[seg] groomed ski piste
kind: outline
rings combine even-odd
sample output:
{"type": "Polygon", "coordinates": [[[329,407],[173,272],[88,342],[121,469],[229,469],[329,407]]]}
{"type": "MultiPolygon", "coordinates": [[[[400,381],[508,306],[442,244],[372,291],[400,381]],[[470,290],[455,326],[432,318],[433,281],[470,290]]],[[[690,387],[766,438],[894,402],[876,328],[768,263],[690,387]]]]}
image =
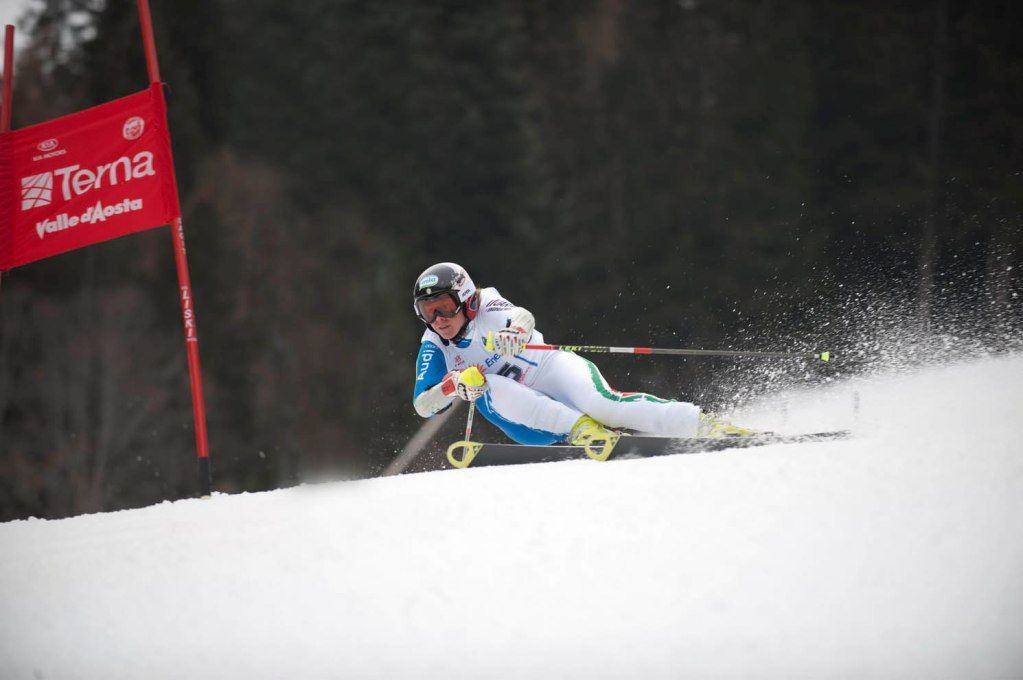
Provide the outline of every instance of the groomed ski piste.
{"type": "Polygon", "coordinates": [[[736,414],[749,424],[789,432],[852,428],[851,440],[603,463],[584,461],[435,472],[168,503],[136,510],[50,521],[30,520],[0,524],[0,678],[455,678],[902,677],[1023,678],[1023,355],[1015,354],[839,382],[778,396],[736,414]]]}

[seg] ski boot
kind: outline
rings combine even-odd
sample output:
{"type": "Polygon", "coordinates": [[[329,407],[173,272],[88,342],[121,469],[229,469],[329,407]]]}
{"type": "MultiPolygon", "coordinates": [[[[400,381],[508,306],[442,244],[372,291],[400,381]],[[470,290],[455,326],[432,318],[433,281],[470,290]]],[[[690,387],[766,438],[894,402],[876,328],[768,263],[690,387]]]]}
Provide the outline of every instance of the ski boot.
{"type": "Polygon", "coordinates": [[[591,417],[584,415],[575,422],[568,437],[570,444],[583,447],[588,457],[598,461],[606,461],[617,443],[621,435],[608,429],[591,417]]]}
{"type": "Polygon", "coordinates": [[[712,414],[701,412],[699,418],[699,424],[697,436],[702,437],[715,439],[729,437],[745,437],[757,434],[755,430],[741,427],[728,422],[721,419],[712,414]]]}

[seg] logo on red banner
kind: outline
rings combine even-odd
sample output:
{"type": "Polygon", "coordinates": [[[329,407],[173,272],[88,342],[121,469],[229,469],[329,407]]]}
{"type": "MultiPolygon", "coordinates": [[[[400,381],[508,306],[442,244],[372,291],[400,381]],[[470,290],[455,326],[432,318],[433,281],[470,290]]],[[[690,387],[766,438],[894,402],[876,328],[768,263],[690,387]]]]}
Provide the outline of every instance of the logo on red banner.
{"type": "Polygon", "coordinates": [[[162,93],[158,84],[145,91],[58,119],[5,134],[0,152],[4,161],[0,177],[0,214],[9,217],[0,224],[0,269],[6,269],[141,230],[168,224],[175,218],[177,201],[162,93]]]}
{"type": "Polygon", "coordinates": [[[34,175],[21,179],[22,194],[21,209],[25,210],[36,207],[50,205],[51,201],[53,176],[49,172],[38,175],[34,175]]]}
{"type": "Polygon", "coordinates": [[[125,139],[132,140],[139,138],[144,130],[144,119],[134,116],[126,120],[122,129],[122,133],[125,139]]]}

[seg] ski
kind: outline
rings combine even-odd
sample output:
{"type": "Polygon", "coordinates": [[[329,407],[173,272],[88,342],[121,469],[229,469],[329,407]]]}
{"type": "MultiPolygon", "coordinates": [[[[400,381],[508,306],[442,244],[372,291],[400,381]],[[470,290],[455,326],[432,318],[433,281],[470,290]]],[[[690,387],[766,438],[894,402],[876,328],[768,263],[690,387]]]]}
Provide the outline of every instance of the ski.
{"type": "MultiPolygon", "coordinates": [[[[743,437],[703,438],[678,438],[622,435],[610,453],[609,460],[621,460],[645,458],[667,455],[715,452],[777,444],[803,443],[845,439],[851,434],[848,430],[791,435],[764,433],[743,437]]],[[[455,468],[527,464],[587,459],[585,447],[565,445],[537,446],[510,444],[495,444],[463,441],[454,443],[448,450],[448,461],[455,468]],[[461,455],[454,454],[461,449],[461,455]]]]}

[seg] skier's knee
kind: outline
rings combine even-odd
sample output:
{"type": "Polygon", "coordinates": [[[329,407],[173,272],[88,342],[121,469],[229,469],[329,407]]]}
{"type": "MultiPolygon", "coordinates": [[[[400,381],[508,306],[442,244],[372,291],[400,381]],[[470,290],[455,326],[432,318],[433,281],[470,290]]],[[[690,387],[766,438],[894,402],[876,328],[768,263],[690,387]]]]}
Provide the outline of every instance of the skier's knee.
{"type": "Polygon", "coordinates": [[[611,400],[598,395],[597,396],[585,399],[580,406],[582,411],[599,422],[606,424],[611,421],[615,420],[614,415],[619,405],[618,401],[611,400]]]}

